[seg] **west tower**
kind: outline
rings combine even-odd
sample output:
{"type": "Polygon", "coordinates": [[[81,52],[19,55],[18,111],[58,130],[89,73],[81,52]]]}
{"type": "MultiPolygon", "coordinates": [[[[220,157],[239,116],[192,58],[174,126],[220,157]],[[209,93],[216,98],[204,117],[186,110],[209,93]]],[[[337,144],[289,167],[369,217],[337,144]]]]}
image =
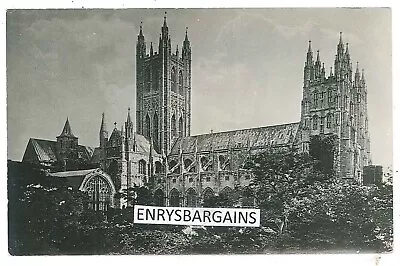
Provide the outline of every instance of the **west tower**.
{"type": "Polygon", "coordinates": [[[361,76],[359,70],[358,61],[354,76],[348,44],[344,45],[342,38],[341,32],[334,62],[334,70],[331,66],[329,75],[326,75],[324,63],[321,63],[319,51],[317,51],[316,59],[314,61],[310,40],[309,43],[304,70],[303,95],[301,113],[301,150],[308,151],[310,140],[314,135],[322,135],[326,136],[335,134],[339,141],[336,148],[337,154],[335,161],[335,168],[339,175],[344,178],[356,178],[358,182],[362,182],[362,171],[364,166],[371,164],[369,131],[368,127],[367,104],[367,88],[363,70],[361,76]]]}
{"type": "Polygon", "coordinates": [[[178,46],[172,52],[171,41],[168,28],[166,16],[164,16],[164,20],[158,44],[158,51],[154,51],[152,41],[148,52],[141,24],[136,47],[136,118],[137,132],[144,136],[152,142],[156,151],[161,154],[167,155],[170,151],[173,143],[178,137],[190,135],[191,117],[191,49],[190,42],[188,38],[187,29],[183,43],[181,53],[180,54],[178,46]]]}

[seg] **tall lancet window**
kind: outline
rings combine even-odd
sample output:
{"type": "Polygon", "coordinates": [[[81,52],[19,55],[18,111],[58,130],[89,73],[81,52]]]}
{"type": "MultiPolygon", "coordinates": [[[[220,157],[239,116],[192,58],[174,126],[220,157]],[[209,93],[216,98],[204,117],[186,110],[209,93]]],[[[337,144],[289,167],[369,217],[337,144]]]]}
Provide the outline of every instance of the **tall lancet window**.
{"type": "Polygon", "coordinates": [[[183,91],[183,75],[181,70],[179,73],[179,94],[183,95],[184,94],[183,91]]]}
{"type": "Polygon", "coordinates": [[[158,117],[157,113],[154,114],[153,123],[153,132],[152,141],[153,139],[154,148],[157,152],[161,152],[159,150],[159,127],[158,122],[159,124],[158,117]]]}
{"type": "Polygon", "coordinates": [[[157,91],[159,86],[159,74],[158,69],[153,69],[152,75],[153,73],[152,80],[152,89],[153,91],[157,91]]]}
{"type": "Polygon", "coordinates": [[[313,128],[311,129],[316,130],[318,129],[318,120],[319,120],[317,115],[314,115],[313,118],[313,128]]]}
{"type": "Polygon", "coordinates": [[[151,84],[151,77],[150,68],[146,68],[145,70],[144,77],[145,75],[145,80],[144,84],[146,93],[149,93],[150,92],[151,84]]]}
{"type": "Polygon", "coordinates": [[[179,119],[178,125],[179,123],[179,137],[182,137],[183,135],[183,121],[181,116],[179,119]]]}
{"type": "Polygon", "coordinates": [[[149,139],[150,138],[151,130],[150,116],[147,114],[146,116],[144,128],[145,129],[144,134],[145,137],[149,139]]]}
{"type": "Polygon", "coordinates": [[[173,66],[171,73],[171,88],[173,92],[177,92],[177,87],[176,72],[175,68],[173,66]]]}
{"type": "Polygon", "coordinates": [[[177,133],[176,120],[176,118],[174,114],[171,119],[171,133],[172,137],[175,137],[177,133]]]}

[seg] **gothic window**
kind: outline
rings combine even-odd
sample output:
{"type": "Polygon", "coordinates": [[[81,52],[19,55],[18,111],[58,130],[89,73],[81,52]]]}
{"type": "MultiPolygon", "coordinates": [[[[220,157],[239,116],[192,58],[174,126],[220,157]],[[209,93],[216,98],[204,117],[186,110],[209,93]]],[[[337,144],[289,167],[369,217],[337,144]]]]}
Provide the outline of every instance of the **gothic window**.
{"type": "Polygon", "coordinates": [[[215,195],[214,191],[209,187],[208,187],[204,190],[203,195],[203,202],[205,202],[206,203],[204,207],[208,207],[210,206],[206,206],[209,199],[212,199],[215,195]]]}
{"type": "Polygon", "coordinates": [[[158,117],[157,113],[155,113],[153,119],[153,134],[152,136],[154,148],[157,152],[160,152],[159,141],[159,127],[158,122],[159,124],[158,117]]]}
{"type": "Polygon", "coordinates": [[[340,113],[336,113],[335,118],[336,116],[336,125],[340,125],[340,113]]]}
{"type": "Polygon", "coordinates": [[[152,86],[152,90],[156,91],[158,90],[159,80],[159,73],[158,69],[153,69],[152,86]]]}
{"type": "Polygon", "coordinates": [[[144,130],[145,128],[144,135],[145,137],[149,139],[150,138],[150,134],[151,130],[150,132],[151,128],[150,117],[148,114],[146,116],[144,130]]]}
{"type": "Polygon", "coordinates": [[[181,116],[179,119],[178,125],[179,123],[179,137],[182,137],[183,135],[183,121],[181,116]]]}
{"type": "Polygon", "coordinates": [[[139,164],[139,174],[145,175],[146,173],[146,161],[144,160],[140,160],[138,164],[139,164]]]}
{"type": "Polygon", "coordinates": [[[175,137],[177,133],[176,120],[175,115],[173,115],[171,119],[171,136],[174,137],[175,137]]]}
{"type": "Polygon", "coordinates": [[[325,92],[321,92],[321,96],[320,103],[321,101],[320,106],[322,109],[324,105],[325,92]]]}
{"type": "Polygon", "coordinates": [[[183,91],[183,76],[182,71],[179,71],[179,94],[183,95],[184,94],[183,91]]]}
{"type": "Polygon", "coordinates": [[[321,117],[320,122],[320,131],[323,132],[324,128],[325,117],[321,117]]]}
{"type": "Polygon", "coordinates": [[[175,188],[170,191],[170,204],[168,204],[172,207],[179,207],[180,205],[179,193],[177,189],[176,190],[175,188]]]}
{"type": "Polygon", "coordinates": [[[352,101],[350,103],[350,115],[354,115],[354,105],[352,101]]]}
{"type": "Polygon", "coordinates": [[[311,129],[316,130],[318,129],[318,117],[319,116],[315,115],[313,117],[313,128],[311,129]]]}
{"type": "Polygon", "coordinates": [[[359,118],[360,123],[360,127],[363,128],[364,128],[363,121],[364,123],[363,115],[361,112],[360,116],[360,120],[359,118]]]}
{"type": "Polygon", "coordinates": [[[344,97],[344,108],[347,108],[348,104],[348,97],[346,94],[344,97]]]}
{"type": "Polygon", "coordinates": [[[332,124],[332,115],[333,114],[329,113],[327,115],[327,128],[331,128],[332,124]]]}
{"type": "Polygon", "coordinates": [[[111,202],[111,188],[106,180],[99,176],[94,176],[89,180],[85,186],[86,189],[85,189],[89,196],[89,208],[94,210],[97,211],[107,211],[109,206],[111,202]]]}
{"type": "Polygon", "coordinates": [[[333,100],[332,91],[329,90],[328,93],[328,104],[330,105],[331,104],[333,100]]]}
{"type": "Polygon", "coordinates": [[[192,160],[188,159],[185,159],[184,161],[184,165],[185,169],[189,172],[195,172],[195,167],[191,164],[193,163],[192,160]]]}
{"type": "MultiPolygon", "coordinates": [[[[229,187],[225,187],[224,189],[219,192],[221,193],[219,193],[221,197],[227,200],[226,202],[229,202],[231,198],[232,200],[233,194],[233,189],[229,187]]],[[[220,206],[223,207],[229,207],[227,206],[220,206]]]]}
{"type": "Polygon", "coordinates": [[[202,157],[200,160],[201,166],[204,171],[212,171],[213,167],[212,161],[211,161],[206,157],[202,157]]]}
{"type": "Polygon", "coordinates": [[[144,87],[145,85],[145,90],[147,93],[150,92],[151,82],[151,77],[150,68],[146,68],[145,71],[144,75],[145,77],[145,82],[144,87]]]}
{"type": "Polygon", "coordinates": [[[187,207],[196,207],[197,203],[197,199],[196,192],[193,188],[189,188],[187,192],[187,207]]]}
{"type": "Polygon", "coordinates": [[[161,162],[157,161],[155,163],[155,171],[156,175],[158,173],[162,173],[163,171],[163,167],[161,162]]]}
{"type": "Polygon", "coordinates": [[[157,189],[154,194],[154,202],[155,206],[163,206],[165,205],[164,200],[164,193],[162,189],[157,189]]]}
{"type": "Polygon", "coordinates": [[[180,166],[177,166],[177,162],[175,160],[171,160],[173,161],[170,161],[169,165],[169,169],[172,170],[173,168],[173,172],[174,174],[178,174],[182,173],[180,171],[180,166]]]}
{"type": "Polygon", "coordinates": [[[318,108],[318,94],[316,91],[314,94],[313,102],[314,108],[318,108]]]}
{"type": "Polygon", "coordinates": [[[335,104],[336,108],[339,108],[339,96],[335,96],[335,104]]]}
{"type": "Polygon", "coordinates": [[[173,92],[177,92],[177,88],[176,75],[176,71],[174,67],[173,66],[171,73],[171,88],[173,92]]]}

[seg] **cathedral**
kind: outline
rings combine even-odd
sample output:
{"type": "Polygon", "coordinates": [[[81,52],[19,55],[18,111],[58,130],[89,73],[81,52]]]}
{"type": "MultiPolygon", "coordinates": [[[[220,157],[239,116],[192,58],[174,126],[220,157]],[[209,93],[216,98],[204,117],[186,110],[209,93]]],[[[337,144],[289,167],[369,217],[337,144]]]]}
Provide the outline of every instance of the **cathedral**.
{"type": "MultiPolygon", "coordinates": [[[[191,135],[192,50],[187,31],[180,51],[178,47],[173,51],[166,18],[165,16],[157,48],[151,43],[147,45],[141,24],[136,46],[136,125],[133,124],[129,108],[124,125],[118,130],[115,126],[110,135],[107,128],[105,115],[103,112],[99,133],[99,146],[94,148],[78,144],[78,138],[73,134],[68,118],[61,133],[55,141],[36,139],[30,139],[23,158],[23,162],[55,166],[49,175],[55,178],[63,178],[76,185],[77,189],[88,192],[91,200],[91,207],[96,210],[105,210],[109,207],[120,208],[126,206],[126,202],[113,199],[116,192],[137,185],[145,185],[150,187],[154,197],[154,204],[158,206],[201,206],[205,198],[220,194],[231,194],[236,187],[246,189],[250,183],[251,175],[243,168],[247,158],[253,153],[271,148],[294,148],[307,153],[312,136],[336,135],[338,139],[336,150],[335,169],[340,177],[355,180],[362,184],[363,168],[371,164],[370,146],[367,111],[367,88],[363,70],[361,72],[357,63],[354,75],[348,44],[344,44],[341,32],[333,65],[328,74],[320,59],[319,50],[314,54],[309,40],[304,67],[303,93],[300,122],[196,135],[191,135]]],[[[252,205],[243,198],[241,206],[252,205]]]]}

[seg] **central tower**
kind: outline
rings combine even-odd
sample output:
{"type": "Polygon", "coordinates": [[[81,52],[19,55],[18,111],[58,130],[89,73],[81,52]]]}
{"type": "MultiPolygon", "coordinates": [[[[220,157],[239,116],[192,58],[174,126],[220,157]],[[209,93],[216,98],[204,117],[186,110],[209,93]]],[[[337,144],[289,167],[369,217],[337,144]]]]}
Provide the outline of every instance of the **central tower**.
{"type": "Polygon", "coordinates": [[[171,45],[171,38],[168,31],[167,20],[165,14],[158,45],[158,51],[153,51],[153,43],[150,43],[150,48],[148,53],[145,40],[141,24],[136,47],[136,116],[137,132],[153,142],[154,148],[157,152],[166,155],[170,152],[173,142],[179,137],[190,135],[191,117],[191,48],[187,33],[187,28],[181,52],[180,54],[177,45],[175,52],[172,52],[171,45]]]}

